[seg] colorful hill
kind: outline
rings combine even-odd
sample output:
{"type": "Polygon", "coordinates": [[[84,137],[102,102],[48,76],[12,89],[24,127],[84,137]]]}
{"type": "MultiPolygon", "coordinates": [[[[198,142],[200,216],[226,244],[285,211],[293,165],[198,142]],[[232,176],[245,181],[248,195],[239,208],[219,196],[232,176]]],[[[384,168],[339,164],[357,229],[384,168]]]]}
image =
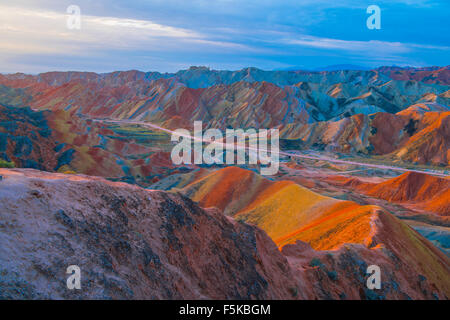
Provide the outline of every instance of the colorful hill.
{"type": "MultiPolygon", "coordinates": [[[[193,181],[181,190],[177,189],[198,203],[201,207],[217,207],[238,221],[253,224],[265,231],[294,264],[299,261],[304,264],[313,256],[321,256],[320,261],[328,260],[324,255],[331,252],[338,259],[349,259],[345,251],[355,252],[376,264],[383,265],[385,270],[397,270],[401,266],[413,274],[419,273],[431,278],[436,282],[446,282],[450,271],[448,257],[419,234],[403,222],[376,205],[362,205],[349,201],[337,200],[317,194],[290,181],[272,181],[265,179],[253,172],[235,167],[229,167],[212,172],[197,179],[190,177],[193,181]],[[430,265],[415,264],[411,261],[429,261],[430,265]],[[389,252],[394,253],[400,260],[393,259],[389,252]],[[308,246],[300,245],[298,241],[308,243],[308,246]],[[303,249],[294,249],[298,244],[303,249]],[[309,245],[311,249],[306,249],[309,245]]],[[[318,262],[319,269],[336,268],[336,263],[318,262]]],[[[301,272],[306,272],[304,265],[301,272]]]]}
{"type": "Polygon", "coordinates": [[[376,70],[387,75],[391,78],[397,80],[408,80],[421,81],[427,83],[443,84],[448,85],[450,84],[450,66],[444,67],[435,67],[413,68],[389,67],[381,67],[376,70]]]}
{"type": "Polygon", "coordinates": [[[70,172],[76,172],[139,184],[147,186],[172,173],[176,173],[181,168],[176,168],[172,163],[170,157],[171,144],[169,134],[132,125],[106,124],[79,117],[75,114],[64,110],[48,111],[34,111],[27,107],[20,107],[6,106],[0,104],[0,159],[14,163],[16,167],[33,168],[47,171],[70,172]]]}
{"type": "Polygon", "coordinates": [[[110,125],[83,119],[72,113],[62,110],[56,110],[49,117],[49,124],[53,129],[53,136],[72,148],[74,152],[72,161],[66,165],[65,169],[91,175],[100,176],[112,179],[147,185],[156,181],[158,176],[171,173],[174,167],[170,160],[170,138],[167,134],[133,126],[110,125]]]}
{"type": "Polygon", "coordinates": [[[439,177],[417,172],[409,171],[397,177],[388,179],[381,182],[373,182],[365,181],[357,177],[340,176],[340,175],[326,178],[325,180],[335,185],[353,190],[356,192],[395,203],[399,203],[420,212],[436,214],[445,217],[450,216],[450,179],[443,177],[439,177]]]}
{"type": "Polygon", "coordinates": [[[192,68],[173,74],[146,73],[137,71],[116,72],[103,74],[76,72],[49,72],[35,76],[20,74],[0,75],[0,85],[23,90],[33,108],[76,110],[89,116],[142,120],[161,123],[171,121],[173,117],[211,122],[209,126],[224,128],[228,125],[247,128],[252,126],[263,127],[337,119],[360,113],[368,114],[383,111],[393,113],[400,111],[423,100],[425,96],[439,96],[443,103],[449,103],[443,95],[449,90],[448,85],[429,84],[418,81],[396,81],[376,71],[359,71],[355,70],[314,72],[294,71],[264,71],[253,68],[244,69],[237,71],[217,71],[204,68],[192,68]]]}
{"type": "MultiPolygon", "coordinates": [[[[89,176],[48,173],[30,169],[0,169],[0,270],[0,298],[7,299],[447,299],[450,295],[449,259],[418,234],[390,214],[379,212],[372,213],[371,244],[345,244],[335,251],[316,251],[303,242],[285,245],[280,252],[264,231],[242,222],[238,223],[214,209],[202,209],[189,199],[178,194],[149,190],[123,183],[117,183],[89,176]],[[78,264],[83,272],[83,290],[67,290],[65,269],[72,264],[78,264]],[[382,269],[382,289],[370,290],[366,287],[367,266],[377,264],[382,269]]],[[[334,234],[324,233],[322,237],[332,238],[334,234]]]]}
{"type": "Polygon", "coordinates": [[[16,74],[0,75],[0,160],[14,161],[16,166],[40,169],[0,169],[0,298],[251,299],[448,299],[450,295],[450,262],[447,256],[408,225],[412,221],[445,251],[449,233],[444,224],[450,216],[449,179],[411,172],[391,179],[396,169],[388,166],[437,168],[450,167],[450,124],[448,68],[407,68],[385,67],[374,70],[302,71],[266,71],[250,68],[234,71],[217,71],[199,66],[171,74],[131,71],[100,74],[85,72],[52,72],[35,75],[16,74]],[[174,166],[170,158],[170,132],[156,129],[151,123],[170,129],[191,128],[194,120],[202,120],[207,128],[280,128],[282,150],[295,150],[305,156],[319,154],[317,158],[297,160],[283,156],[279,175],[266,179],[253,171],[235,167],[174,166]],[[88,270],[89,289],[74,297],[66,289],[59,269],[82,260],[88,270]],[[377,291],[368,290],[365,283],[367,265],[377,264],[382,270],[383,288],[377,291]],[[382,167],[362,172],[363,163],[372,161],[382,167]],[[333,159],[351,159],[346,163],[329,163],[333,159]]]}
{"type": "Polygon", "coordinates": [[[259,229],[231,221],[216,211],[201,209],[187,198],[159,191],[150,191],[125,183],[115,183],[99,178],[82,175],[68,175],[42,172],[30,169],[10,170],[0,169],[0,274],[0,299],[290,299],[294,298],[289,288],[295,288],[300,285],[293,276],[286,259],[267,236],[259,229]],[[74,263],[82,269],[82,290],[66,290],[66,268],[74,263]]]}
{"type": "Polygon", "coordinates": [[[311,206],[318,202],[327,199],[323,197],[297,185],[290,181],[272,181],[264,178],[255,172],[237,167],[230,166],[225,168],[214,171],[198,179],[194,179],[182,189],[182,192],[204,207],[216,207],[222,210],[225,214],[233,216],[246,210],[252,209],[264,200],[287,190],[286,195],[290,193],[297,195],[306,194],[305,198],[310,197],[311,202],[311,206]]]}
{"type": "Polygon", "coordinates": [[[13,162],[16,167],[26,167],[50,171],[57,170],[65,163],[71,159],[73,151],[65,145],[58,142],[53,135],[53,131],[49,126],[47,119],[49,112],[37,112],[33,111],[29,108],[18,108],[0,104],[0,159],[10,162],[13,162]]]}
{"type": "Polygon", "coordinates": [[[431,164],[445,166],[450,166],[450,138],[450,111],[428,111],[414,107],[395,114],[380,112],[369,115],[359,114],[337,121],[318,122],[306,125],[300,124],[290,124],[284,127],[280,134],[283,138],[301,142],[302,147],[306,149],[313,148],[332,152],[351,153],[360,153],[375,156],[382,156],[387,160],[399,160],[421,164],[431,164]]]}
{"type": "MultiPolygon", "coordinates": [[[[371,223],[372,227],[371,240],[369,247],[357,244],[345,244],[337,250],[316,252],[315,258],[311,259],[314,253],[303,244],[298,248],[299,244],[287,244],[282,249],[282,253],[286,255],[290,264],[297,269],[296,275],[303,276],[305,280],[313,274],[320,274],[316,281],[316,289],[328,294],[329,299],[334,298],[339,286],[345,281],[345,294],[337,297],[361,296],[365,299],[385,299],[393,295],[401,296],[401,299],[420,299],[419,296],[431,292],[435,292],[433,287],[424,287],[425,281],[429,281],[442,287],[445,293],[443,299],[448,299],[450,266],[448,258],[428,241],[404,223],[388,213],[381,211],[372,216],[371,223]],[[383,273],[382,291],[373,291],[359,287],[357,278],[362,277],[368,266],[373,264],[379,266],[383,273]],[[312,271],[305,266],[308,261],[312,271]],[[328,279],[335,279],[329,283],[328,279]]],[[[332,239],[335,233],[323,234],[332,239]]],[[[430,295],[435,299],[442,299],[433,293],[430,295]]]]}
{"type": "Polygon", "coordinates": [[[228,167],[213,172],[189,184],[180,191],[204,207],[215,207],[238,220],[254,224],[264,230],[275,242],[280,247],[298,240],[308,242],[315,250],[325,250],[336,249],[344,243],[355,243],[370,244],[372,235],[371,219],[380,209],[374,206],[362,206],[350,201],[343,201],[319,195],[291,181],[274,181],[268,180],[251,171],[235,167],[228,167]]]}
{"type": "Polygon", "coordinates": [[[435,213],[444,216],[450,216],[450,180],[446,178],[437,177],[420,173],[412,172],[408,172],[397,177],[377,184],[362,183],[355,187],[362,192],[371,196],[394,202],[408,203],[420,209],[435,213]]]}
{"type": "MultiPolygon", "coordinates": [[[[301,148],[313,148],[342,153],[357,153],[386,156],[387,161],[398,160],[427,165],[449,166],[449,85],[444,81],[422,81],[425,77],[397,80],[390,77],[389,69],[310,72],[298,71],[264,71],[252,68],[235,71],[218,71],[195,67],[172,74],[162,74],[151,72],[127,71],[102,74],[79,72],[50,72],[34,76],[22,74],[0,75],[0,102],[16,106],[28,105],[37,110],[65,111],[84,118],[102,118],[121,119],[150,122],[169,129],[192,128],[194,120],[203,121],[206,128],[279,128],[285,140],[301,141],[301,148]]],[[[433,69],[407,69],[406,73],[415,75],[427,72],[445,74],[449,68],[433,69]]]]}

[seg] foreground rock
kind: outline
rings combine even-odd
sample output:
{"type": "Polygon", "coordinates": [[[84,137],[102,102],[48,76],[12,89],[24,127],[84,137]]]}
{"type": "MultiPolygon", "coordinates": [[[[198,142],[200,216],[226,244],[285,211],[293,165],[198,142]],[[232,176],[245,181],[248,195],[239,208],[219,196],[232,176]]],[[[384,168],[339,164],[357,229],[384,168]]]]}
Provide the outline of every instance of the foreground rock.
{"type": "MultiPolygon", "coordinates": [[[[280,252],[270,238],[258,228],[242,223],[238,223],[214,209],[203,210],[185,196],[158,191],[151,191],[123,183],[114,183],[98,178],[79,175],[52,174],[29,169],[0,169],[3,179],[0,184],[0,298],[13,299],[104,299],[355,299],[380,299],[433,298],[446,299],[448,295],[448,262],[431,248],[430,253],[414,257],[415,252],[407,255],[409,266],[398,252],[358,245],[347,245],[335,251],[314,251],[305,243],[289,244],[280,252]],[[383,271],[383,288],[375,292],[366,288],[366,265],[379,264],[383,271]],[[77,265],[82,269],[81,290],[68,290],[66,286],[66,270],[69,265],[77,265]],[[422,263],[436,273],[435,278],[417,273],[422,263]],[[434,261],[424,261],[428,257],[433,257],[434,261]]],[[[385,230],[379,236],[393,235],[398,251],[402,246],[401,231],[385,230]]],[[[387,216],[376,223],[382,228],[385,219],[394,218],[387,216]]]]}
{"type": "Polygon", "coordinates": [[[102,298],[125,299],[184,299],[205,298],[228,299],[275,299],[292,297],[287,289],[296,285],[287,262],[267,236],[262,231],[247,225],[234,223],[215,210],[204,211],[187,198],[162,192],[145,190],[127,184],[113,183],[89,177],[42,173],[34,170],[1,171],[4,178],[0,186],[0,266],[1,270],[0,297],[5,298],[102,298]],[[65,269],[70,265],[78,265],[82,272],[82,290],[67,290],[65,269]]]}

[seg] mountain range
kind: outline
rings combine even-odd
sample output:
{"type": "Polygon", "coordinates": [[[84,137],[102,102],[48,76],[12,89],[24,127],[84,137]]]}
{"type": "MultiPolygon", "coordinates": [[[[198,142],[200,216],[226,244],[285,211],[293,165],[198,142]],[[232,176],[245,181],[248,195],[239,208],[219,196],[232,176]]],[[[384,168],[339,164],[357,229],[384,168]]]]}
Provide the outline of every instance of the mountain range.
{"type": "Polygon", "coordinates": [[[218,71],[203,67],[194,67],[174,73],[127,71],[100,74],[89,72],[49,72],[36,75],[18,74],[0,74],[0,292],[0,298],[15,299],[406,299],[448,299],[450,295],[450,212],[449,178],[450,164],[450,70],[448,66],[421,68],[380,67],[372,70],[270,71],[248,68],[236,71],[218,71]],[[170,131],[180,128],[192,130],[194,121],[203,121],[204,128],[280,129],[280,170],[276,175],[265,177],[258,174],[258,165],[175,165],[169,156],[173,146],[170,131]],[[65,286],[65,266],[77,263],[84,271],[89,287],[80,292],[68,292],[65,286]],[[367,268],[377,264],[382,270],[383,285],[379,291],[366,287],[367,268]]]}

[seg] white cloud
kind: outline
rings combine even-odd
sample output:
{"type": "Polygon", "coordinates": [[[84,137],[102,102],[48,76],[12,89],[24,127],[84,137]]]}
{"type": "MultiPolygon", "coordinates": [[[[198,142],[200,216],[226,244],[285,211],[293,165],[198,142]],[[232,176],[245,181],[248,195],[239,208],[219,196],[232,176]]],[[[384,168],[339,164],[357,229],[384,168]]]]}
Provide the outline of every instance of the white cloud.
{"type": "MultiPolygon", "coordinates": [[[[186,1],[176,0],[128,2],[121,0],[102,1],[76,0],[81,8],[81,30],[69,30],[66,25],[68,16],[65,11],[70,0],[42,0],[38,2],[27,0],[16,0],[10,4],[0,4],[0,72],[64,70],[68,69],[101,70],[140,68],[147,70],[171,71],[179,65],[200,64],[212,64],[225,66],[240,65],[273,68],[292,63],[305,65],[318,64],[318,59],[340,59],[382,64],[414,61],[418,59],[430,60],[428,53],[443,56],[449,49],[447,42],[437,42],[443,46],[374,40],[363,41],[338,39],[352,37],[352,30],[338,30],[332,38],[309,36],[314,29],[316,34],[336,11],[326,11],[330,8],[360,9],[365,14],[364,4],[355,0],[336,1],[332,0],[287,0],[280,3],[270,0],[219,0],[215,1],[201,0],[186,1]],[[311,24],[322,27],[318,29],[310,28],[311,24]]],[[[381,4],[402,3],[415,7],[434,4],[435,0],[379,0],[381,4]]],[[[420,41],[410,37],[410,42],[420,41]]]]}
{"type": "Polygon", "coordinates": [[[365,52],[369,54],[374,53],[399,54],[409,52],[414,48],[423,49],[449,50],[449,47],[445,46],[435,46],[419,44],[373,40],[364,41],[346,40],[325,38],[301,35],[296,39],[288,38],[281,41],[287,44],[326,49],[349,51],[350,52],[365,52]]]}
{"type": "Polygon", "coordinates": [[[324,38],[308,36],[301,36],[297,39],[285,39],[284,42],[288,44],[304,46],[317,48],[328,49],[334,49],[349,51],[368,51],[366,52],[383,50],[381,51],[400,53],[409,51],[409,49],[399,42],[389,42],[373,40],[365,41],[344,40],[338,39],[324,38]]]}
{"type": "Polygon", "coordinates": [[[221,50],[225,47],[234,49],[242,49],[246,46],[227,41],[215,41],[202,34],[192,30],[159,24],[152,21],[111,17],[106,17],[86,15],[81,14],[81,30],[69,30],[66,25],[69,15],[64,12],[34,10],[0,5],[0,46],[3,56],[7,53],[12,55],[23,54],[44,54],[49,53],[75,55],[86,55],[91,54],[93,50],[122,49],[130,49],[152,51],[160,51],[166,49],[188,50],[187,42],[199,46],[207,46],[211,48],[217,47],[217,50],[221,50]]]}
{"type": "Polygon", "coordinates": [[[148,35],[159,36],[164,37],[187,38],[199,38],[203,37],[202,35],[190,30],[172,27],[154,23],[152,21],[129,19],[110,17],[105,17],[85,16],[83,19],[87,24],[96,27],[104,26],[108,28],[118,28],[122,29],[126,32],[128,32],[132,29],[141,29],[148,35]]]}

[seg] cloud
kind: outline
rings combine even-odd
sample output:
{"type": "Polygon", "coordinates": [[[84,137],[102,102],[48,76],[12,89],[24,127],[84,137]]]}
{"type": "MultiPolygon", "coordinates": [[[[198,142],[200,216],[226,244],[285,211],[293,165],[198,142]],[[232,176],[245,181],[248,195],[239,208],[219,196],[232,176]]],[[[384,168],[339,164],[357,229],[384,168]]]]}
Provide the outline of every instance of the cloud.
{"type": "Polygon", "coordinates": [[[84,55],[92,53],[91,50],[120,49],[130,50],[139,48],[151,51],[158,51],[166,49],[187,49],[186,43],[220,48],[221,51],[225,47],[236,49],[242,49],[247,46],[227,41],[216,41],[198,32],[184,28],[178,28],[153,22],[149,20],[144,20],[86,15],[81,14],[81,30],[69,30],[66,23],[69,15],[64,12],[33,10],[0,5],[0,49],[5,53],[17,54],[34,53],[38,54],[53,53],[65,53],[71,55],[84,55]]]}
{"type": "Polygon", "coordinates": [[[111,17],[104,17],[86,16],[82,19],[90,26],[97,27],[104,26],[108,28],[112,28],[129,29],[126,33],[132,29],[140,29],[144,30],[146,35],[158,36],[163,37],[186,38],[199,38],[203,37],[202,35],[190,30],[172,27],[159,24],[149,21],[145,20],[127,19],[111,17]]]}
{"type": "Polygon", "coordinates": [[[293,65],[299,65],[310,68],[326,64],[355,63],[366,65],[396,63],[448,64],[446,56],[450,46],[443,26],[429,17],[441,17],[447,5],[445,0],[379,0],[383,13],[383,29],[377,35],[377,40],[362,40],[369,36],[365,31],[366,10],[363,2],[355,0],[288,0],[281,2],[269,0],[195,0],[191,1],[171,0],[136,1],[114,0],[76,0],[81,8],[81,30],[70,30],[66,27],[68,15],[65,10],[72,0],[44,0],[37,2],[29,0],[16,0],[10,4],[0,4],[0,72],[24,71],[73,70],[108,71],[121,69],[142,68],[146,70],[173,71],[176,67],[203,64],[221,68],[252,66],[269,69],[293,65]],[[426,12],[424,19],[430,23],[409,22],[426,12]]]}
{"type": "Polygon", "coordinates": [[[302,35],[297,39],[283,39],[282,41],[287,44],[326,49],[365,52],[381,51],[395,53],[399,53],[408,52],[409,49],[399,42],[390,42],[374,40],[365,41],[343,40],[339,39],[323,38],[310,36],[306,36],[302,35]]]}
{"type": "Polygon", "coordinates": [[[333,50],[340,50],[352,52],[364,52],[368,54],[374,53],[397,54],[411,52],[414,48],[423,49],[441,50],[446,51],[450,49],[448,46],[440,46],[420,44],[410,43],[394,42],[374,40],[363,41],[347,40],[335,39],[301,35],[298,39],[284,39],[281,41],[287,44],[333,50]]]}

